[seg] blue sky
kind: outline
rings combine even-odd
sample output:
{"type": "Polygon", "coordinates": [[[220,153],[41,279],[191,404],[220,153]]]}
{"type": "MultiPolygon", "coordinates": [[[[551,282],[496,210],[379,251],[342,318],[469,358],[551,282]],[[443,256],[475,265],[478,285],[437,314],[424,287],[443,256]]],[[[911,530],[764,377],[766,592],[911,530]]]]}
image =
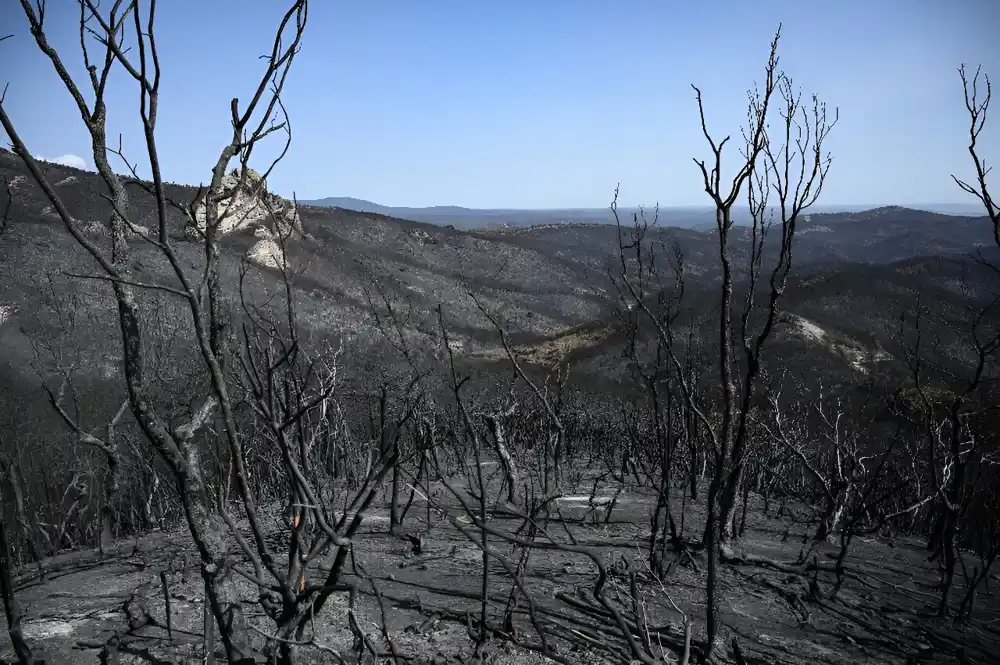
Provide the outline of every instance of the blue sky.
{"type": "MultiPolygon", "coordinates": [[[[966,119],[956,67],[963,61],[982,65],[997,81],[996,109],[982,141],[983,153],[1000,162],[1000,50],[995,43],[1000,7],[996,0],[777,0],[690,2],[662,0],[313,0],[305,42],[285,92],[296,138],[287,159],[270,178],[272,189],[304,199],[348,195],[389,205],[547,208],[606,206],[620,181],[623,204],[699,205],[707,203],[692,157],[707,157],[690,83],[702,87],[712,131],[737,136],[745,115],[745,90],[760,78],[774,28],[783,21],[782,66],[807,93],[815,92],[840,109],[841,121],[829,142],[835,161],[821,204],[904,204],[968,202],[948,174],[970,175],[966,119]]],[[[158,137],[165,178],[193,184],[205,181],[227,135],[228,99],[249,96],[284,3],[278,0],[160,0],[158,32],[163,70],[158,137]]],[[[17,2],[0,4],[0,32],[16,34],[0,45],[0,84],[9,81],[6,108],[34,154],[49,157],[77,154],[92,164],[87,136],[72,102],[28,33],[17,2]]],[[[137,159],[143,149],[134,84],[119,70],[109,92],[109,134],[122,134],[126,152],[137,159]]],[[[49,0],[47,25],[50,41],[64,52],[74,74],[81,75],[75,0],[49,0]]]]}

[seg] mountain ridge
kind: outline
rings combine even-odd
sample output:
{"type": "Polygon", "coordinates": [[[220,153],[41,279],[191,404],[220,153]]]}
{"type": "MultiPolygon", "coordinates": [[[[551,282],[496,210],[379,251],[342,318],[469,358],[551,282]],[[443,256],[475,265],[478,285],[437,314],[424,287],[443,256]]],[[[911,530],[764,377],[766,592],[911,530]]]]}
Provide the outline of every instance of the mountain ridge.
{"type": "MultiPolygon", "coordinates": [[[[432,313],[438,304],[444,304],[455,339],[463,344],[470,357],[497,357],[494,331],[468,295],[473,291],[491,311],[502,312],[505,326],[514,344],[531,347],[574,336],[590,345],[584,332],[610,326],[616,295],[606,272],[618,261],[618,230],[609,224],[564,222],[474,230],[337,207],[313,206],[301,201],[300,213],[306,236],[288,242],[288,260],[298,272],[299,309],[304,326],[320,336],[344,334],[371,338],[371,295],[379,303],[376,287],[393,302],[414,312],[407,325],[415,338],[430,339],[437,327],[432,313]]],[[[801,219],[796,240],[796,267],[787,303],[790,312],[826,327],[832,340],[845,327],[864,338],[876,337],[867,312],[856,322],[844,316],[870,290],[873,313],[890,301],[882,292],[890,288],[900,291],[908,278],[898,276],[907,267],[877,268],[922,257],[966,257],[992,240],[984,217],[962,217],[892,206],[851,213],[810,213],[801,219]],[[794,284],[819,280],[839,285],[831,290],[796,289],[794,284]]],[[[19,363],[14,347],[30,351],[20,331],[25,315],[39,310],[39,287],[50,270],[89,273],[89,260],[48,210],[48,203],[15,155],[0,151],[0,175],[17,184],[8,238],[0,243],[0,267],[7,284],[0,303],[6,313],[0,336],[9,346],[0,355],[19,363]]],[[[673,217],[664,214],[648,239],[653,242],[677,243],[683,251],[692,298],[711,305],[719,267],[715,231],[670,226],[673,217]]],[[[97,225],[110,213],[96,173],[45,162],[44,169],[74,216],[97,225]]],[[[249,232],[237,231],[224,238],[223,278],[236,283],[242,259],[260,239],[249,232]]],[[[152,283],[170,278],[143,242],[135,240],[136,274],[152,283]]],[[[264,268],[255,269],[247,287],[262,300],[279,286],[275,272],[264,268]]],[[[140,187],[129,185],[136,222],[148,225],[155,210],[140,187]]],[[[741,227],[731,238],[734,263],[740,271],[748,256],[749,231],[741,227]]],[[[194,268],[202,255],[195,243],[177,242],[178,254],[194,268]]],[[[59,290],[102,294],[99,287],[59,277],[59,290]]],[[[194,188],[169,184],[169,195],[183,202],[194,195],[194,188]]],[[[613,352],[594,367],[621,364],[613,352]]],[[[185,220],[170,218],[171,228],[180,235],[185,220]]]]}
{"type": "MultiPolygon", "coordinates": [[[[473,208],[451,205],[438,205],[422,207],[384,205],[368,200],[351,197],[326,197],[319,199],[297,201],[301,205],[339,208],[361,212],[375,213],[397,218],[441,225],[450,225],[467,230],[498,227],[522,227],[555,224],[615,224],[615,219],[610,207],[602,208],[473,208]]],[[[912,214],[937,216],[943,218],[981,218],[981,211],[973,205],[953,204],[927,204],[923,206],[911,205],[865,205],[819,206],[805,218],[815,217],[825,219],[845,215],[847,219],[912,214]]],[[[651,218],[656,213],[668,226],[704,230],[708,230],[715,227],[715,210],[710,206],[687,206],[655,207],[622,206],[618,210],[619,217],[624,223],[643,211],[651,218]]],[[[737,225],[749,225],[748,209],[736,207],[733,212],[737,225]]]]}

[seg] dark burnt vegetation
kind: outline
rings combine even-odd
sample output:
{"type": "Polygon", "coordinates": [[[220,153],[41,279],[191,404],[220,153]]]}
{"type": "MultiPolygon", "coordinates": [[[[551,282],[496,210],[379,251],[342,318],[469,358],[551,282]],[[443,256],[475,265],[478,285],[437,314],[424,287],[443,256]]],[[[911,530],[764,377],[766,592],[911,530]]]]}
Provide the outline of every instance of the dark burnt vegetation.
{"type": "MultiPolygon", "coordinates": [[[[36,161],[0,103],[13,151],[0,153],[5,189],[0,247],[12,288],[3,292],[0,476],[0,585],[13,652],[25,665],[53,649],[19,600],[80,571],[118,567],[142,582],[121,599],[119,624],[72,647],[95,661],[194,659],[221,662],[437,662],[544,657],[559,663],[799,662],[820,652],[826,662],[987,662],[997,647],[996,559],[1000,556],[999,272],[984,238],[1000,250],[1000,222],[977,144],[991,96],[987,79],[962,71],[976,178],[957,185],[982,201],[987,217],[941,222],[888,208],[847,216],[811,215],[832,161],[824,145],[838,115],[802,92],[780,68],[776,33],[737,148],[707,127],[701,90],[693,89],[708,155],[695,161],[717,219],[711,232],[670,229],[654,209],[619,219],[618,224],[468,233],[365,213],[302,206],[298,231],[271,208],[264,217],[273,263],[252,258],[261,235],[233,223],[236,196],[223,180],[265,178],[278,162],[250,171],[255,146],[293,138],[280,95],[306,30],[308,2],[288,2],[252,96],[231,102],[232,134],[202,188],[165,184],[159,172],[155,110],[159,87],[154,4],[81,1],[80,34],[90,78],[61,77],[92,140],[97,175],[36,161]],[[139,180],[128,156],[108,145],[103,90],[112,69],[135,83],[151,180],[139,180]],[[446,649],[430,646],[444,625],[454,629],[446,649]],[[107,154],[118,154],[133,175],[112,170],[107,154]]],[[[63,57],[47,45],[44,3],[24,3],[28,32],[59,72],[63,57]]]]}

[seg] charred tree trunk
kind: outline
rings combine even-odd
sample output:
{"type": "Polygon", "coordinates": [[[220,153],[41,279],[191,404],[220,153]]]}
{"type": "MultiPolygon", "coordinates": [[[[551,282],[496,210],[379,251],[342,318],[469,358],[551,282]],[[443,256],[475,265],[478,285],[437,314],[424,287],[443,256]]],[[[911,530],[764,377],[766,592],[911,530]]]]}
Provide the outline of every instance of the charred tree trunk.
{"type": "Polygon", "coordinates": [[[0,518],[0,595],[3,599],[9,634],[16,655],[20,665],[34,665],[33,652],[25,640],[21,628],[21,611],[14,592],[11,574],[12,565],[10,549],[5,522],[0,518]]]}
{"type": "Polygon", "coordinates": [[[105,451],[107,459],[107,476],[105,488],[104,504],[101,511],[101,531],[99,545],[99,550],[102,555],[106,548],[114,539],[117,527],[118,519],[116,508],[119,491],[119,463],[117,450],[110,447],[113,443],[109,441],[109,448],[105,451]]]}
{"type": "Polygon", "coordinates": [[[744,538],[748,513],[748,508],[750,488],[749,482],[744,482],[742,501],[742,512],[738,534],[740,538],[744,538]]]}
{"type": "Polygon", "coordinates": [[[518,479],[518,472],[511,453],[507,445],[507,439],[500,419],[500,415],[511,415],[515,412],[513,407],[503,414],[486,414],[486,419],[491,431],[496,453],[505,474],[506,502],[515,507],[519,506],[517,493],[518,479]]]}
{"type": "Polygon", "coordinates": [[[840,527],[850,496],[850,485],[841,492],[835,493],[833,499],[828,500],[826,509],[817,528],[814,540],[818,542],[823,541],[832,542],[836,533],[840,527]]]}
{"type": "Polygon", "coordinates": [[[943,567],[941,585],[941,595],[937,612],[939,617],[946,617],[949,613],[949,599],[954,580],[957,561],[957,550],[958,512],[950,506],[943,507],[941,539],[939,544],[943,567]]]}
{"type": "MultiPolygon", "coordinates": [[[[401,512],[400,501],[400,497],[402,481],[400,467],[398,463],[392,468],[390,511],[390,533],[394,536],[398,536],[401,534],[403,513],[401,512]]],[[[392,444],[392,453],[394,457],[398,459],[399,455],[399,442],[397,437],[392,444]]]]}

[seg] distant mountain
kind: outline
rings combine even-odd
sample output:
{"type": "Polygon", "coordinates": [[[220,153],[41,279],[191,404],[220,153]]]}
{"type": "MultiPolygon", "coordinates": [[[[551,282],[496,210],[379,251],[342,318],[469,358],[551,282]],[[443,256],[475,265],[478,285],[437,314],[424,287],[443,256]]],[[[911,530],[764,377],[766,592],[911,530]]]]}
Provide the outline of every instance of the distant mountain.
{"type": "MultiPolygon", "coordinates": [[[[464,230],[560,224],[614,224],[614,216],[610,208],[518,209],[476,209],[457,206],[406,207],[398,206],[386,206],[366,200],[349,197],[328,197],[323,199],[298,201],[303,205],[339,208],[353,211],[380,214],[400,219],[440,225],[448,225],[464,230]]],[[[660,210],[660,221],[666,225],[683,228],[706,229],[714,225],[714,210],[707,207],[678,207],[660,210]]],[[[619,207],[618,214],[623,223],[628,223],[633,215],[640,212],[639,207],[619,207]]],[[[651,206],[645,210],[650,217],[654,214],[655,208],[651,206]]]]}
{"type": "Polygon", "coordinates": [[[836,222],[850,221],[854,222],[877,221],[881,223],[914,224],[938,223],[961,219],[979,218],[983,216],[983,207],[968,206],[965,212],[943,212],[939,209],[906,207],[902,206],[892,205],[860,209],[828,211],[822,210],[810,210],[806,217],[818,222],[826,220],[836,222]]]}
{"type": "MultiPolygon", "coordinates": [[[[316,200],[301,200],[299,204],[321,207],[339,208],[352,211],[379,214],[401,219],[440,225],[450,225],[463,230],[509,226],[515,227],[559,223],[613,223],[614,219],[610,209],[560,209],[538,210],[512,209],[474,209],[457,206],[440,206],[420,207],[386,206],[366,200],[349,197],[328,197],[316,200]]],[[[638,209],[621,210],[630,218],[632,213],[638,209]]]]}
{"type": "Polygon", "coordinates": [[[300,200],[298,204],[339,208],[361,212],[381,214],[389,214],[390,207],[381,205],[370,201],[349,197],[328,197],[323,199],[313,200],[300,200]]]}
{"type": "MultiPolygon", "coordinates": [[[[461,230],[484,229],[561,224],[614,224],[614,216],[609,208],[521,209],[478,209],[455,206],[408,207],[402,206],[386,206],[371,201],[349,197],[328,197],[316,200],[301,200],[299,204],[384,215],[395,218],[439,225],[449,225],[461,230]]],[[[850,206],[817,206],[810,210],[810,217],[827,221],[860,221],[879,217],[882,222],[894,219],[909,220],[916,217],[922,223],[929,220],[938,221],[955,216],[981,215],[981,209],[969,204],[927,204],[918,210],[899,206],[854,205],[850,206]]],[[[715,208],[708,206],[677,206],[659,208],[658,217],[661,226],[702,230],[709,230],[715,227],[715,208]]],[[[750,217],[747,208],[735,207],[734,212],[735,223],[739,226],[749,225],[750,217]]],[[[620,220],[627,224],[640,209],[636,207],[620,207],[618,211],[620,220]]],[[[650,218],[657,212],[653,205],[644,209],[650,218]]]]}

